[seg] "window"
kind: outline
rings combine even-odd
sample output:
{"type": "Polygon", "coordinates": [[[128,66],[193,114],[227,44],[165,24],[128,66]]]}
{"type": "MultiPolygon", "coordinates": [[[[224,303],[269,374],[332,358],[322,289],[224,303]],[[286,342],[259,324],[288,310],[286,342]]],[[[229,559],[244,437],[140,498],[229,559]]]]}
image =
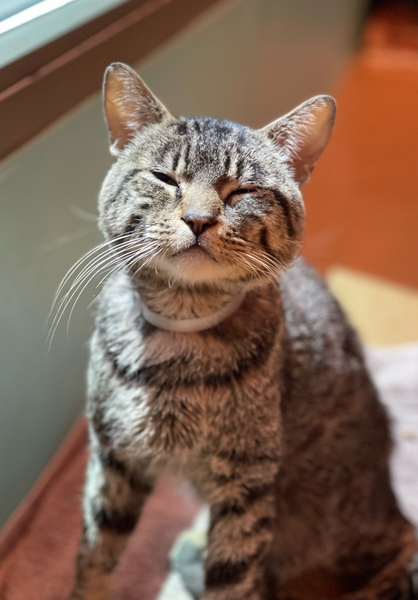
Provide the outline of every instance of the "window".
{"type": "Polygon", "coordinates": [[[0,68],[10,63],[95,18],[119,5],[124,4],[128,0],[4,0],[0,9],[0,68]]]}
{"type": "Polygon", "coordinates": [[[2,4],[0,7],[0,22],[18,13],[31,6],[40,2],[42,0],[3,0],[2,4]]]}
{"type": "Polygon", "coordinates": [[[26,0],[26,9],[22,0],[0,0],[4,13],[11,4],[15,8],[19,2],[23,10],[0,21],[0,121],[2,125],[2,135],[0,139],[0,160],[12,153],[101,87],[105,68],[114,60],[133,64],[154,50],[211,6],[221,4],[221,0],[42,0],[37,2],[26,0]]]}

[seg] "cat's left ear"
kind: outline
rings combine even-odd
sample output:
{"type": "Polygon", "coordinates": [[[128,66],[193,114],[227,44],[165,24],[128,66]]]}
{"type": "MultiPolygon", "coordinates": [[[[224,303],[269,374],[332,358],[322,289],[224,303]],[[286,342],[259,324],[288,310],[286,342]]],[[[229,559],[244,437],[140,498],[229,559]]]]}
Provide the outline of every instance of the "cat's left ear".
{"type": "Polygon", "coordinates": [[[112,145],[111,150],[113,154],[117,154],[120,149],[124,148],[141,128],[147,125],[174,120],[168,111],[143,82],[133,69],[122,63],[112,63],[106,70],[104,80],[104,108],[112,145]]]}
{"type": "Polygon", "coordinates": [[[321,154],[325,148],[330,138],[335,118],[336,106],[335,100],[329,96],[324,95],[315,97],[305,102],[289,113],[261,129],[259,133],[273,141],[280,149],[284,155],[285,160],[292,169],[296,182],[300,185],[308,181],[311,172],[321,154]]]}

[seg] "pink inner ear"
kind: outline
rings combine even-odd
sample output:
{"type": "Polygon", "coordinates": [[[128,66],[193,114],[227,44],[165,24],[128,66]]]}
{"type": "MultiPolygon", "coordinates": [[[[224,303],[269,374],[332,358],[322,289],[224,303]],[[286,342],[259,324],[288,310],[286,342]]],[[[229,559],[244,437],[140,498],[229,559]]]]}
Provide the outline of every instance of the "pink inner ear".
{"type": "Polygon", "coordinates": [[[295,178],[298,183],[302,184],[308,181],[311,172],[330,139],[334,120],[334,108],[333,104],[322,101],[315,105],[309,110],[306,111],[306,115],[301,114],[295,123],[289,122],[290,135],[295,147],[291,149],[291,154],[290,161],[295,173],[295,178]]]}
{"type": "Polygon", "coordinates": [[[157,99],[132,69],[126,65],[119,63],[115,63],[108,68],[105,75],[104,93],[105,97],[105,113],[112,143],[116,148],[121,149],[129,143],[136,133],[143,125],[161,122],[166,119],[172,118],[161,102],[157,99]]]}
{"type": "Polygon", "coordinates": [[[292,165],[295,171],[295,176],[298,183],[302,184],[308,181],[310,174],[328,142],[331,134],[331,130],[326,122],[321,126],[315,123],[311,130],[306,131],[305,128],[301,131],[300,137],[298,139],[298,147],[295,152],[294,156],[292,160],[292,165]]]}
{"type": "Polygon", "coordinates": [[[328,142],[331,136],[335,115],[335,103],[333,99],[327,96],[320,96],[306,102],[287,115],[267,126],[263,131],[277,144],[287,157],[287,161],[293,171],[295,181],[301,185],[307,181],[312,170],[328,142]]]}
{"type": "Polygon", "coordinates": [[[110,134],[111,142],[121,149],[128,143],[134,132],[125,126],[126,119],[121,118],[121,111],[109,97],[106,97],[105,104],[105,113],[110,134]]]}

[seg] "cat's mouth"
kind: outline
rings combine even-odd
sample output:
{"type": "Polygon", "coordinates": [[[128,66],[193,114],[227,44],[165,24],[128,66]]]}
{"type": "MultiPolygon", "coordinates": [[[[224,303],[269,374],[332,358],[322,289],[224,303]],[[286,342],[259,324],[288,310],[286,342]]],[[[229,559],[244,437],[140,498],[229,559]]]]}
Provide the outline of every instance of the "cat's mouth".
{"type": "Polygon", "coordinates": [[[214,259],[210,252],[205,248],[196,242],[192,245],[179,251],[172,255],[172,259],[173,258],[180,256],[201,257],[209,257],[214,260],[214,259]]]}
{"type": "Polygon", "coordinates": [[[236,274],[236,267],[223,264],[222,257],[215,254],[217,247],[211,248],[207,241],[199,240],[191,244],[184,244],[182,248],[177,248],[173,254],[167,254],[156,258],[156,266],[166,272],[169,276],[186,282],[209,281],[214,281],[235,278],[236,274]]]}

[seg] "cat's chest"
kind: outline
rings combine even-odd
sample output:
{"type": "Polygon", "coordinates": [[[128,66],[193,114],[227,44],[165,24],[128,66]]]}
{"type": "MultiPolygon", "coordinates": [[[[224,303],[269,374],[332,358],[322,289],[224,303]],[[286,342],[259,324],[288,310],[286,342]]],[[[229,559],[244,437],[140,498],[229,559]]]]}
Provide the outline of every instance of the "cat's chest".
{"type": "MultiPolygon", "coordinates": [[[[92,419],[103,442],[122,449],[133,455],[152,457],[153,461],[173,463],[180,466],[190,462],[191,457],[212,453],[223,446],[246,447],[249,440],[262,439],[264,428],[277,416],[272,414],[271,402],[265,402],[265,397],[272,395],[271,374],[268,363],[256,365],[254,360],[246,361],[243,348],[238,350],[211,336],[183,336],[155,332],[149,337],[135,334],[123,335],[111,342],[97,331],[92,341],[92,359],[90,373],[90,390],[92,419]]],[[[273,400],[273,404],[278,407],[278,402],[273,400]]]]}
{"type": "Polygon", "coordinates": [[[175,339],[167,340],[165,336],[152,335],[150,340],[136,328],[121,328],[113,332],[107,327],[98,327],[91,341],[91,358],[89,372],[89,410],[91,418],[102,443],[113,445],[134,452],[146,453],[171,452],[194,445],[198,434],[205,430],[206,417],[207,393],[197,382],[202,373],[202,366],[195,352],[182,346],[181,340],[175,339]]]}
{"type": "Polygon", "coordinates": [[[277,373],[279,364],[280,344],[278,321],[276,313],[261,311],[258,318],[254,311],[251,297],[231,320],[209,330],[198,333],[173,333],[153,328],[139,316],[132,319],[133,295],[121,288],[101,305],[96,324],[96,330],[91,342],[91,359],[89,373],[89,415],[102,444],[115,446],[131,454],[166,458],[194,456],[212,452],[215,448],[233,447],[246,449],[250,441],[262,440],[271,423],[276,422],[279,403],[277,373]]]}

